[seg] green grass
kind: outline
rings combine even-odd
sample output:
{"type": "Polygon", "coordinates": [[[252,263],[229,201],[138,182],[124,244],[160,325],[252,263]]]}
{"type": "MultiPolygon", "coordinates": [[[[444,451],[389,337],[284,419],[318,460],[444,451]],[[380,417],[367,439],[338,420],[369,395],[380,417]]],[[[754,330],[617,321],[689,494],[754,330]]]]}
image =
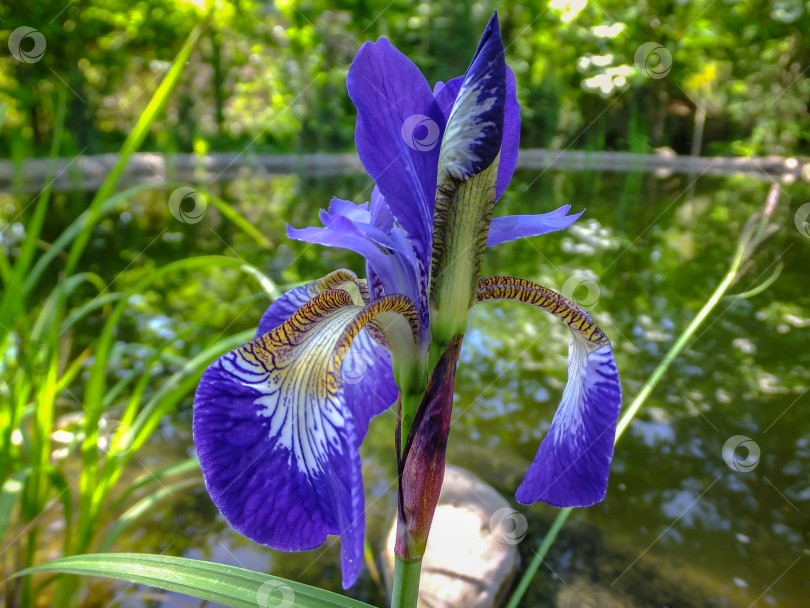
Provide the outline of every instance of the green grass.
{"type": "MultiPolygon", "coordinates": [[[[0,580],[23,568],[32,568],[53,545],[42,524],[53,517],[60,503],[64,534],[60,552],[65,556],[111,548],[129,526],[171,492],[201,483],[198,464],[193,460],[161,469],[125,488],[118,487],[128,465],[155,432],[162,418],[190,399],[204,369],[221,354],[252,338],[252,332],[243,332],[203,345],[168,378],[156,373],[159,368],[178,361],[167,356],[170,346],[204,328],[215,314],[245,302],[233,301],[179,329],[175,336],[152,349],[140,368],[113,379],[111,358],[119,325],[134,296],[142,295],[165,276],[222,268],[246,274],[272,296],[277,291],[258,269],[230,256],[194,256],[161,266],[125,290],[86,269],[83,256],[95,228],[109,214],[152,186],[141,185],[118,191],[118,180],[129,158],[138,149],[179,80],[185,64],[203,28],[195,27],[121,149],[118,161],[85,210],[49,245],[40,240],[51,203],[50,176],[32,208],[24,211],[25,236],[14,256],[0,250],[0,350],[4,353],[0,361],[0,580]],[[80,420],[68,429],[60,426],[60,397],[82,381],[80,420]],[[72,328],[91,319],[103,329],[81,351],[73,345],[72,328]],[[54,459],[54,434],[58,429],[62,443],[68,435],[68,458],[54,459]],[[60,279],[46,286],[43,279],[57,272],[60,279]],[[115,419],[117,424],[110,432],[104,425],[115,419]],[[70,467],[80,461],[81,472],[70,467]],[[147,497],[138,499],[137,490],[147,497]]],[[[0,595],[8,606],[30,607],[43,587],[58,581],[61,605],[70,605],[80,586],[79,578],[65,576],[41,580],[35,588],[30,576],[7,581],[0,595]]],[[[223,217],[261,246],[270,246],[268,240],[224,200],[208,195],[223,217]]],[[[64,129],[66,96],[63,90],[57,97],[57,123],[49,157],[57,158],[64,129]]]]}

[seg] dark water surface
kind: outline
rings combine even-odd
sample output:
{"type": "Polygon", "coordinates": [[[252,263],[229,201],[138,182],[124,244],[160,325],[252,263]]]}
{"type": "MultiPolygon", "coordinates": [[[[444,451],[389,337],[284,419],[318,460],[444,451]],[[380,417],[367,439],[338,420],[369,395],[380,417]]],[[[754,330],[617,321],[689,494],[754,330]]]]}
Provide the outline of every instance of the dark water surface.
{"type": "MultiPolygon", "coordinates": [[[[785,267],[773,287],[747,300],[723,300],[657,387],[617,447],[607,500],[572,516],[536,578],[524,606],[609,607],[765,606],[804,607],[810,594],[810,310],[810,239],[795,228],[794,213],[810,199],[808,184],[787,185],[774,219],[782,228],[761,249],[733,292],[747,291],[771,275],[781,259],[785,267]],[[749,439],[736,452],[738,471],[724,462],[723,445],[735,435],[749,439]]],[[[691,180],[678,176],[660,180],[634,175],[519,172],[495,214],[545,212],[567,202],[588,212],[567,232],[497,246],[486,253],[485,273],[525,277],[577,298],[613,340],[627,406],[722,278],[746,219],[764,203],[769,184],[745,179],[700,178],[692,198],[685,194],[691,180]]],[[[449,459],[493,483],[510,501],[550,422],[566,379],[567,329],[539,310],[512,303],[483,305],[475,310],[462,351],[449,459]]],[[[247,176],[222,190],[276,246],[268,254],[212,212],[193,227],[172,222],[150,253],[157,264],[200,252],[237,255],[265,270],[279,285],[314,278],[345,265],[362,274],[362,262],[353,254],[290,242],[282,235],[285,220],[296,226],[312,225],[331,195],[365,201],[369,194],[366,180],[355,178],[312,180],[247,176]]],[[[198,557],[251,568],[339,590],[338,543],[301,554],[276,553],[237,536],[218,517],[201,487],[142,520],[140,527],[116,548],[198,557]]],[[[373,421],[364,448],[370,544],[377,553],[395,506],[393,414],[389,412],[373,421]]],[[[165,319],[190,317],[258,292],[243,279],[215,271],[189,278],[187,285],[165,287],[165,319]]],[[[190,407],[188,402],[137,459],[150,468],[190,455],[190,407]]],[[[117,226],[132,239],[127,246],[154,238],[166,221],[156,201],[140,201],[117,226]]],[[[539,545],[557,510],[543,505],[517,506],[530,525],[520,547],[525,565],[539,545]]],[[[256,301],[224,311],[210,333],[228,335],[256,325],[266,302],[256,301]]],[[[161,605],[157,596],[120,585],[119,606],[161,605]]],[[[367,573],[351,593],[378,606],[385,600],[367,573]]],[[[178,595],[169,595],[162,606],[200,605],[178,595]]],[[[120,246],[102,235],[96,242],[97,252],[120,246]]],[[[93,594],[102,603],[109,588],[99,586],[93,594]]]]}

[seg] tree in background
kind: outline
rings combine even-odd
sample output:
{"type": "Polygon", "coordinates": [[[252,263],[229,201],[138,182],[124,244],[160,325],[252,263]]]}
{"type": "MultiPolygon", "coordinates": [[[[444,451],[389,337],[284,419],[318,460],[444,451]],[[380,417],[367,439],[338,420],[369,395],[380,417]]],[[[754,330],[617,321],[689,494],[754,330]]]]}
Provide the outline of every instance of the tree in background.
{"type": "MultiPolygon", "coordinates": [[[[208,25],[165,118],[153,127],[151,147],[165,151],[241,150],[249,145],[261,153],[350,150],[354,118],[345,94],[345,77],[351,57],[363,42],[384,35],[396,40],[434,82],[439,74],[464,73],[466,50],[495,7],[499,10],[509,61],[515,68],[521,93],[524,146],[642,151],[666,145],[683,154],[809,154],[810,45],[805,32],[810,31],[810,9],[798,0],[782,0],[765,5],[749,0],[729,5],[701,0],[692,3],[558,0],[535,6],[511,0],[503,3],[350,1],[331,4],[320,0],[277,0],[274,4],[245,0],[226,2],[84,0],[67,4],[50,0],[22,6],[0,5],[0,38],[4,48],[16,46],[19,28],[34,28],[48,44],[40,58],[0,53],[0,105],[7,107],[0,153],[7,156],[44,155],[53,122],[52,95],[57,87],[70,87],[66,151],[93,153],[116,150],[192,24],[202,17],[208,25]]],[[[20,54],[34,49],[31,36],[21,40],[20,54]]]]}

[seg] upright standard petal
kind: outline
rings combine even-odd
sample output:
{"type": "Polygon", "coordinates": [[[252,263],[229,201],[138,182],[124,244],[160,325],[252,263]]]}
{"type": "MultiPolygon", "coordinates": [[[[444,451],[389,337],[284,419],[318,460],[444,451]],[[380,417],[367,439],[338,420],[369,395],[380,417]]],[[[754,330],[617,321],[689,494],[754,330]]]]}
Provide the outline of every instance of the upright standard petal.
{"type": "Polygon", "coordinates": [[[440,153],[434,224],[430,295],[431,317],[431,336],[442,346],[448,344],[454,335],[465,332],[469,310],[473,303],[476,283],[479,277],[493,207],[495,202],[498,162],[503,132],[505,95],[505,67],[502,42],[499,34],[497,16],[493,15],[486,29],[459,91],[449,118],[440,153]]]}
{"type": "Polygon", "coordinates": [[[387,202],[394,216],[412,241],[425,278],[430,257],[433,214],[440,138],[445,126],[445,120],[434,99],[429,85],[417,67],[384,37],[373,43],[367,42],[360,48],[348,72],[347,81],[348,92],[358,111],[355,140],[360,159],[387,202]]]}
{"type": "Polygon", "coordinates": [[[358,420],[347,402],[349,392],[341,369],[354,341],[364,326],[375,327],[375,318],[397,313],[405,318],[414,332],[418,332],[418,317],[414,304],[403,296],[389,296],[364,306],[356,304],[348,290],[334,289],[319,294],[266,334],[218,359],[204,373],[195,396],[193,429],[194,440],[209,495],[234,529],[256,541],[281,550],[304,550],[319,546],[329,534],[340,534],[344,587],[353,585],[362,562],[364,527],[364,504],[359,445],[358,420]]]}
{"type": "Polygon", "coordinates": [[[496,189],[496,201],[500,198],[510,182],[517,165],[520,136],[520,108],[517,98],[517,89],[515,76],[510,67],[506,65],[506,91],[503,133],[496,189]]]}
{"type": "Polygon", "coordinates": [[[556,293],[530,281],[508,277],[490,277],[479,282],[477,301],[514,300],[540,307],[562,320],[573,333],[569,353],[568,379],[562,398],[547,435],[543,440],[537,454],[516,494],[518,502],[530,504],[541,500],[558,507],[575,507],[591,505],[603,499],[606,493],[616,428],[621,402],[621,389],[612,349],[608,338],[577,305],[556,293]]]}

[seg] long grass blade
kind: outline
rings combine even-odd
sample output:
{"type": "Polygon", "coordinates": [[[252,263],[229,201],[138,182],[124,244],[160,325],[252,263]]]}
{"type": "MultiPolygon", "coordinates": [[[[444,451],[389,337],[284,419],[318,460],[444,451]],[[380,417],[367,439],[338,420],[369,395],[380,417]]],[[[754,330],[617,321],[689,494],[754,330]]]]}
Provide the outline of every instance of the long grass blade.
{"type": "Polygon", "coordinates": [[[234,608],[266,608],[273,605],[283,606],[287,608],[369,608],[368,604],[304,584],[241,568],[185,558],[128,553],[92,554],[67,557],[29,568],[15,574],[14,577],[45,572],[52,572],[113,578],[181,593],[234,608]]]}
{"type": "Polygon", "coordinates": [[[5,536],[15,504],[20,497],[22,493],[26,479],[32,471],[31,467],[26,467],[16,472],[7,478],[0,489],[0,547],[3,547],[2,553],[5,553],[5,545],[3,544],[5,536]]]}
{"type": "Polygon", "coordinates": [[[116,164],[106,177],[90,204],[88,210],[89,214],[87,222],[72,245],[66,265],[66,274],[72,274],[90,238],[92,229],[98,219],[100,208],[113,192],[130,157],[141,145],[151,126],[166,103],[172,91],[179,81],[185,64],[204,29],[202,24],[197,24],[190,33],[158,88],[132,130],[122,145],[116,164]]]}

